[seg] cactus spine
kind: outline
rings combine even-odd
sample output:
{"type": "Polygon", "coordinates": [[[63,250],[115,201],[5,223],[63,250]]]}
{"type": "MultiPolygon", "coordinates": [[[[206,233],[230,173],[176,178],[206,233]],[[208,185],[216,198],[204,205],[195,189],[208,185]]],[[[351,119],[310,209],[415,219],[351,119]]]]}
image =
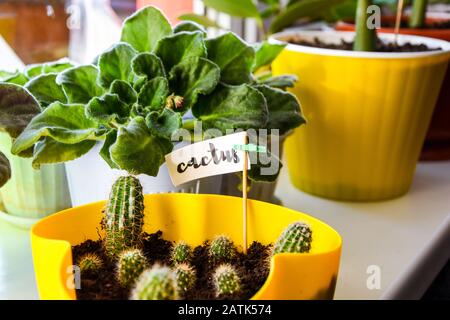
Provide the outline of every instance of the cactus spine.
{"type": "Polygon", "coordinates": [[[228,264],[224,264],[219,266],[215,271],[213,277],[214,283],[216,290],[216,296],[227,295],[232,295],[237,293],[241,291],[240,279],[238,274],[234,267],[228,264]]]}
{"type": "Polygon", "coordinates": [[[221,235],[214,238],[210,244],[209,253],[212,258],[217,261],[223,262],[227,262],[231,260],[235,254],[235,248],[230,238],[224,235],[221,235]]]}
{"type": "Polygon", "coordinates": [[[176,264],[181,263],[185,263],[189,262],[192,252],[192,248],[186,243],[187,242],[181,241],[177,243],[176,243],[172,251],[172,261],[176,264]]]}
{"type": "Polygon", "coordinates": [[[162,267],[158,265],[154,265],[152,268],[144,271],[139,278],[132,292],[131,299],[134,300],[178,300],[178,291],[175,273],[167,267],[162,267]]]}
{"type": "Polygon", "coordinates": [[[144,270],[147,266],[147,262],[145,257],[142,252],[138,249],[129,249],[120,253],[117,265],[117,277],[122,286],[126,287],[130,287],[144,270]]]}
{"type": "Polygon", "coordinates": [[[196,273],[194,269],[186,263],[183,263],[176,266],[175,271],[177,283],[177,286],[180,294],[182,294],[188,291],[194,287],[196,280],[196,273]]]}
{"type": "Polygon", "coordinates": [[[130,176],[125,176],[119,178],[114,184],[105,211],[105,227],[106,231],[105,244],[106,251],[110,257],[116,257],[118,254],[126,249],[138,247],[143,225],[144,215],[144,207],[142,190],[142,186],[137,178],[130,176]]]}
{"type": "Polygon", "coordinates": [[[80,271],[82,275],[94,275],[98,273],[103,264],[102,260],[97,254],[93,253],[87,253],[80,258],[78,264],[80,271]]]}
{"type": "Polygon", "coordinates": [[[274,255],[278,253],[305,253],[309,252],[311,248],[312,236],[312,231],[309,225],[301,222],[295,222],[287,227],[274,245],[273,254],[274,255]]]}

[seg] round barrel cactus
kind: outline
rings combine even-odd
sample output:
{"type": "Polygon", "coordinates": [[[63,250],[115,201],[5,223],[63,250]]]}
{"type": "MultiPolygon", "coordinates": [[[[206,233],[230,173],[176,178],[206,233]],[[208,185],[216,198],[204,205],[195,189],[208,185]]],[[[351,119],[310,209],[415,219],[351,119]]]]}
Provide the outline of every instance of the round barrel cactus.
{"type": "Polygon", "coordinates": [[[132,300],[178,300],[178,291],[175,272],[174,272],[167,267],[163,267],[158,265],[155,265],[150,269],[145,270],[138,279],[132,292],[131,297],[132,300]]]}
{"type": "Polygon", "coordinates": [[[131,286],[136,280],[142,272],[146,269],[147,265],[146,259],[141,250],[137,249],[129,249],[122,252],[119,256],[117,264],[117,277],[122,286],[127,287],[131,286]]]}
{"type": "Polygon", "coordinates": [[[180,241],[174,245],[172,252],[172,260],[175,264],[182,263],[188,263],[191,257],[192,252],[192,248],[185,242],[184,241],[180,241]]]}
{"type": "Polygon", "coordinates": [[[218,266],[213,275],[214,284],[216,289],[216,296],[227,295],[232,295],[241,292],[240,278],[235,268],[228,264],[218,266]]]}
{"type": "Polygon", "coordinates": [[[235,256],[236,250],[232,241],[230,238],[224,235],[221,235],[214,238],[211,242],[209,250],[209,255],[216,261],[225,262],[229,262],[235,256]]]}
{"type": "Polygon", "coordinates": [[[194,269],[186,263],[181,263],[183,264],[178,264],[175,269],[176,278],[177,282],[177,288],[178,286],[179,293],[183,294],[193,288],[195,284],[196,280],[196,273],[194,269]]]}
{"type": "Polygon", "coordinates": [[[274,245],[273,252],[274,255],[280,253],[305,253],[309,252],[311,248],[312,236],[312,231],[309,225],[301,222],[295,222],[290,225],[284,230],[282,234],[279,238],[274,245]]]}
{"type": "Polygon", "coordinates": [[[88,253],[80,257],[78,264],[80,271],[82,275],[94,275],[98,273],[103,265],[103,262],[99,255],[94,253],[88,253]]]}

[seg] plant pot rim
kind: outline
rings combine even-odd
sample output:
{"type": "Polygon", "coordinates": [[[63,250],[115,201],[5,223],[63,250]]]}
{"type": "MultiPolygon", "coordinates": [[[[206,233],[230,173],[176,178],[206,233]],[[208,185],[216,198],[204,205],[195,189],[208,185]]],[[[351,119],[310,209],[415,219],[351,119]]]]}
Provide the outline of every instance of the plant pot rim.
{"type": "MultiPolygon", "coordinates": [[[[426,37],[407,35],[398,35],[398,40],[400,44],[409,42],[415,44],[424,44],[432,48],[437,46],[443,50],[437,51],[413,52],[368,52],[343,50],[320,48],[288,43],[286,49],[293,51],[317,55],[341,57],[364,58],[389,59],[425,58],[433,56],[442,56],[446,55],[450,57],[450,42],[426,37]]],[[[269,42],[277,44],[286,43],[283,39],[290,36],[300,36],[305,40],[312,40],[316,38],[333,43],[340,43],[341,40],[352,41],[356,32],[326,30],[328,31],[302,30],[287,31],[274,34],[269,38],[269,42]]],[[[382,34],[378,35],[381,40],[387,42],[394,42],[395,34],[382,34]]]]}

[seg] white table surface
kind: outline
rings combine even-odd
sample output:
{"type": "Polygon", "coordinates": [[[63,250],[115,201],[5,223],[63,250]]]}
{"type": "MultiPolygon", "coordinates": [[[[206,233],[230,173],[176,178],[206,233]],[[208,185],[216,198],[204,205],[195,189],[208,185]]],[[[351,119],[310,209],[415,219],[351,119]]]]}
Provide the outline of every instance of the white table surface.
{"type": "MultiPolygon", "coordinates": [[[[419,164],[412,191],[407,195],[398,199],[386,202],[364,204],[336,202],[318,198],[298,191],[289,183],[286,171],[282,173],[281,179],[276,195],[281,198],[285,206],[308,213],[326,222],[340,232],[344,240],[341,264],[335,299],[419,298],[450,256],[450,162],[419,164]],[[368,290],[366,283],[368,276],[366,272],[369,265],[378,265],[381,271],[381,289],[368,290]]],[[[28,233],[12,227],[4,222],[0,221],[0,299],[38,299],[34,277],[28,233]]]]}

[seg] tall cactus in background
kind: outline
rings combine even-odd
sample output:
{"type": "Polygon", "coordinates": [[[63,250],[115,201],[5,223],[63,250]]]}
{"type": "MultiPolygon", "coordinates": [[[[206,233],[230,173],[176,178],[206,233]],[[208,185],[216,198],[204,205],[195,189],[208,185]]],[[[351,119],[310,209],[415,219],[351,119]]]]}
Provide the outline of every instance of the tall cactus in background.
{"type": "Polygon", "coordinates": [[[307,253],[311,250],[312,235],[312,231],[309,225],[301,222],[295,222],[287,227],[274,245],[273,251],[273,255],[280,253],[307,253]]]}
{"type": "Polygon", "coordinates": [[[105,218],[104,225],[106,233],[105,242],[105,247],[106,251],[110,257],[115,257],[121,252],[127,249],[138,247],[142,230],[144,218],[144,205],[143,200],[142,187],[138,179],[132,176],[125,176],[120,178],[114,183],[105,211],[105,218]]]}

